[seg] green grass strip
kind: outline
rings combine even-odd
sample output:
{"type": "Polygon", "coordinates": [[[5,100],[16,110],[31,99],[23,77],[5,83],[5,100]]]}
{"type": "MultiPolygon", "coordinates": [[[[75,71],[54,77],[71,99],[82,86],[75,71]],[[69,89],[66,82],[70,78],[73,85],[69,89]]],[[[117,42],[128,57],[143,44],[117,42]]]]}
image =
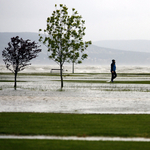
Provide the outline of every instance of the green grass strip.
{"type": "MultiPolygon", "coordinates": [[[[98,80],[64,80],[64,82],[68,82],[79,83],[106,83],[106,81],[98,80]]],[[[56,80],[59,81],[61,80],[56,80]]]]}
{"type": "Polygon", "coordinates": [[[114,83],[125,84],[150,84],[150,81],[114,81],[114,83]]]}
{"type": "MultiPolygon", "coordinates": [[[[107,76],[111,76],[111,74],[109,73],[63,73],[64,76],[93,76],[97,75],[96,76],[100,75],[107,76]]],[[[117,73],[118,77],[150,77],[150,73],[117,73]]],[[[34,76],[60,76],[60,74],[58,73],[53,73],[47,72],[43,73],[39,72],[35,73],[25,73],[19,72],[18,75],[27,76],[29,75],[34,76]]],[[[0,72],[0,75],[13,75],[13,76],[15,75],[11,72],[0,72]]]]}
{"type": "Polygon", "coordinates": [[[54,140],[13,140],[5,140],[0,139],[0,149],[3,150],[41,150],[41,149],[48,150],[132,150],[149,150],[150,146],[150,142],[126,142],[100,141],[74,141],[68,140],[70,141],[54,140]]]}
{"type": "MultiPolygon", "coordinates": [[[[113,82],[109,82],[102,80],[63,80],[66,82],[71,82],[84,83],[101,83],[114,84],[150,84],[150,81],[115,81],[112,83],[113,82]]],[[[57,81],[59,81],[58,79],[57,81]]]]}
{"type": "Polygon", "coordinates": [[[69,136],[104,136],[117,137],[115,136],[124,137],[150,137],[150,115],[107,115],[82,114],[69,114],[37,113],[0,113],[0,134],[28,135],[46,135],[69,136]]]}
{"type": "MultiPolygon", "coordinates": [[[[18,76],[60,76],[60,74],[58,73],[18,73],[18,76]]],[[[85,75],[81,73],[77,74],[67,73],[63,73],[63,77],[64,75],[65,77],[68,76],[82,76],[85,75]]],[[[0,72],[0,75],[10,75],[14,76],[14,74],[12,73],[4,73],[0,72]]]]}

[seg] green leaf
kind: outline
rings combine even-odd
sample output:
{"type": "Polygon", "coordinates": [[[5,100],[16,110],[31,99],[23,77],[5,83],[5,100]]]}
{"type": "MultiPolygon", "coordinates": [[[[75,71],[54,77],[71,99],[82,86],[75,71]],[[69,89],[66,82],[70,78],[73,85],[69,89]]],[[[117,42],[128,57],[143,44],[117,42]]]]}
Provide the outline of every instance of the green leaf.
{"type": "MultiPolygon", "coordinates": [[[[70,16],[68,13],[68,9],[65,5],[61,4],[60,5],[60,9],[56,9],[55,12],[54,10],[51,16],[47,18],[47,27],[43,31],[49,35],[48,37],[44,37],[44,41],[42,38],[43,37],[39,35],[39,40],[43,42],[43,44],[47,46],[48,50],[48,52],[50,52],[49,58],[53,59],[53,60],[62,64],[65,62],[71,62],[82,63],[81,59],[82,60],[84,60],[89,55],[85,54],[82,54],[87,47],[92,43],[91,41],[83,42],[83,40],[82,39],[85,34],[85,32],[84,32],[86,28],[84,25],[85,21],[83,20],[81,15],[78,15],[78,12],[74,10],[76,9],[74,8],[72,8],[73,13],[70,16]]],[[[40,28],[39,31],[42,31],[40,28]]],[[[56,3],[55,6],[56,7],[57,7],[56,3]]]]}
{"type": "Polygon", "coordinates": [[[81,64],[83,62],[80,60],[76,63],[81,64]]]}

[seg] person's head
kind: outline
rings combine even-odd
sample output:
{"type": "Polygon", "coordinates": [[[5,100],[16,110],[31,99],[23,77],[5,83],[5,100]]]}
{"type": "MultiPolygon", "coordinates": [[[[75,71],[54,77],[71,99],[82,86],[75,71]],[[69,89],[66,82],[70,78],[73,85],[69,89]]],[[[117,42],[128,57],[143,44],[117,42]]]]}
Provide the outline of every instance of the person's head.
{"type": "Polygon", "coordinates": [[[113,58],[112,63],[115,63],[115,60],[113,58]]]}

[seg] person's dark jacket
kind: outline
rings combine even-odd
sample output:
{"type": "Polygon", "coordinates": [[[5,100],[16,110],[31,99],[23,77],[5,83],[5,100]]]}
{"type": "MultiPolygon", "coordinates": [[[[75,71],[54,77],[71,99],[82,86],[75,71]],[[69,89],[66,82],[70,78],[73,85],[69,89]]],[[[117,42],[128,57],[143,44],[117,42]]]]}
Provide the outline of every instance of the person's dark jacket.
{"type": "Polygon", "coordinates": [[[114,71],[116,71],[116,66],[114,61],[112,61],[111,66],[111,72],[114,71]]]}

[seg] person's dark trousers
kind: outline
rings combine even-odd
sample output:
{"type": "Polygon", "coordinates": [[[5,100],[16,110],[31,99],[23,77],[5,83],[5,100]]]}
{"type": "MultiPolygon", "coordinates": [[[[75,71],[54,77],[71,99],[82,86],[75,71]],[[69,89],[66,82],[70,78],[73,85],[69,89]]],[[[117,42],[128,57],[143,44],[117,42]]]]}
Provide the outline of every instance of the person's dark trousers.
{"type": "Polygon", "coordinates": [[[111,81],[112,83],[113,81],[117,76],[116,72],[114,71],[114,72],[110,74],[112,74],[111,81]]]}

